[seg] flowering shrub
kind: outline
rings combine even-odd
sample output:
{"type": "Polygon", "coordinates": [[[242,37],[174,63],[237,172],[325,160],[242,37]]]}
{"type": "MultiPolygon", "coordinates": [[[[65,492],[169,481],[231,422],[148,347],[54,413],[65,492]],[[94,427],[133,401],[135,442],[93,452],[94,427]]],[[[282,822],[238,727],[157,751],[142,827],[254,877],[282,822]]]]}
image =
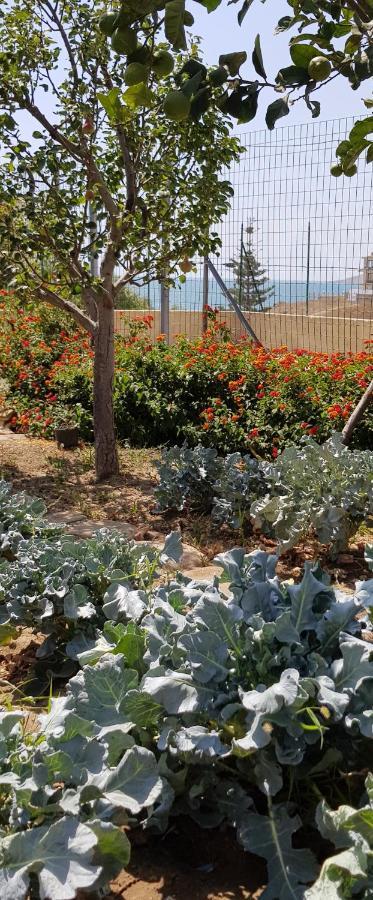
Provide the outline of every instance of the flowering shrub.
{"type": "MultiPolygon", "coordinates": [[[[153,345],[148,337],[153,318],[150,313],[134,320],[126,338],[118,337],[116,350],[115,411],[118,437],[135,445],[153,445],[187,441],[191,445],[211,446],[224,453],[239,451],[274,459],[287,444],[297,444],[304,435],[310,435],[321,443],[334,431],[340,431],[372,376],[373,358],[367,341],[366,350],[356,353],[330,355],[281,347],[268,351],[244,338],[234,344],[224,322],[219,322],[216,314],[210,313],[208,330],[203,337],[190,341],[180,335],[170,348],[162,337],[153,345]]],[[[52,312],[26,304],[21,309],[9,295],[1,298],[0,372],[9,382],[9,401],[17,411],[16,428],[49,436],[56,421],[56,404],[60,404],[59,419],[67,407],[75,407],[86,437],[91,434],[92,382],[92,351],[88,337],[52,312]]],[[[372,445],[373,437],[372,416],[367,415],[354,433],[353,446],[363,449],[372,445]]]]}
{"type": "Polygon", "coordinates": [[[69,318],[43,305],[37,306],[27,299],[21,304],[10,294],[0,290],[0,372],[8,386],[7,405],[15,409],[15,414],[11,423],[18,430],[47,437],[52,436],[55,426],[71,415],[69,407],[74,406],[75,417],[84,417],[84,410],[90,411],[90,383],[92,351],[89,340],[83,332],[74,326],[69,318]],[[69,391],[66,398],[62,386],[55,390],[54,375],[61,367],[67,369],[74,366],[76,393],[69,391]]]}

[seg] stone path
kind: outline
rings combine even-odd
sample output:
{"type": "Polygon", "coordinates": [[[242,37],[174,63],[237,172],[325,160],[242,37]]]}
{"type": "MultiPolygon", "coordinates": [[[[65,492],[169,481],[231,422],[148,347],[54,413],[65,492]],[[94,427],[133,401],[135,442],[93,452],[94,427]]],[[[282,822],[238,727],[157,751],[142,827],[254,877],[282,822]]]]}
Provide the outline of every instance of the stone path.
{"type": "MultiPolygon", "coordinates": [[[[138,532],[140,528],[129,523],[112,520],[90,520],[77,510],[69,510],[49,515],[48,519],[51,524],[63,525],[68,533],[80,539],[90,539],[96,530],[103,528],[111,529],[132,540],[138,532]]],[[[210,569],[218,569],[205,565],[205,558],[202,553],[192,546],[187,544],[183,544],[183,555],[177,567],[180,571],[185,571],[189,573],[193,570],[205,573],[201,575],[198,574],[194,577],[211,579],[210,569]]],[[[137,541],[137,543],[159,548],[163,546],[164,540],[160,534],[159,539],[137,541]]]]}
{"type": "MultiPolygon", "coordinates": [[[[48,519],[51,524],[63,525],[68,533],[79,539],[90,539],[96,531],[103,528],[112,529],[133,541],[140,528],[129,523],[113,520],[93,520],[86,517],[78,510],[73,509],[48,515],[48,519]]],[[[183,554],[177,569],[188,573],[188,576],[194,579],[211,581],[217,575],[221,574],[222,570],[219,566],[208,565],[203,554],[191,545],[183,544],[183,554]]],[[[11,437],[14,442],[21,442],[26,440],[26,435],[13,433],[7,426],[1,425],[0,419],[0,440],[7,440],[11,437]]],[[[137,541],[138,543],[158,547],[163,547],[164,540],[160,534],[160,538],[149,541],[143,540],[137,541]]],[[[225,591],[225,586],[221,589],[225,591]]]]}

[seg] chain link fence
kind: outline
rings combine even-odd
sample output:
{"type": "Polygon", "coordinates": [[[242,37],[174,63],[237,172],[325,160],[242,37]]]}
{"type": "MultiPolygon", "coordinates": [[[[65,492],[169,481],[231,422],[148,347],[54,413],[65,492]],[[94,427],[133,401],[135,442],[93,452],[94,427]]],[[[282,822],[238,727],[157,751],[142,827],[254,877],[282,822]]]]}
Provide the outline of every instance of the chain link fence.
{"type": "MultiPolygon", "coordinates": [[[[221,240],[221,253],[211,260],[260,341],[268,347],[283,345],[327,352],[360,350],[373,333],[373,235],[370,215],[373,189],[373,168],[360,159],[357,176],[336,178],[329,173],[338,144],[346,138],[354,122],[353,117],[329,121],[250,132],[240,138],[244,149],[239,161],[226,174],[234,189],[231,209],[218,228],[221,240]]],[[[208,293],[204,281],[203,260],[196,260],[196,272],[188,275],[184,284],[171,288],[169,298],[169,334],[171,341],[177,332],[193,337],[201,333],[204,321],[203,306],[206,301],[226,319],[236,340],[243,332],[242,318],[238,316],[211,273],[208,278],[208,293]]],[[[146,310],[153,315],[152,331],[154,338],[161,330],[161,288],[158,283],[135,288],[146,310]]],[[[117,329],[122,332],[129,313],[119,313],[117,317],[117,329]]]]}

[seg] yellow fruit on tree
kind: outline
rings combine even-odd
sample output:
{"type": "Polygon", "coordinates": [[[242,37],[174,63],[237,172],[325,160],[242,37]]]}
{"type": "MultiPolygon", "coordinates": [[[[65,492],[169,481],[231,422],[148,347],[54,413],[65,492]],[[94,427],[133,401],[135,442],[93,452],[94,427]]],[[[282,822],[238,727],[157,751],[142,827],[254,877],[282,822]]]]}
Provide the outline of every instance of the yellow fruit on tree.
{"type": "Polygon", "coordinates": [[[332,68],[330,63],[328,59],[322,56],[315,56],[310,62],[308,68],[308,72],[311,79],[317,82],[325,81],[330,76],[332,68]]]}
{"type": "Polygon", "coordinates": [[[137,39],[136,34],[130,27],[122,27],[120,28],[116,28],[112,35],[111,42],[113,50],[119,54],[131,54],[136,50],[137,44],[137,39]]]}
{"type": "Polygon", "coordinates": [[[174,66],[174,61],[173,57],[169,52],[165,51],[159,51],[154,57],[152,63],[152,69],[157,77],[165,77],[172,73],[174,66]]]}
{"type": "Polygon", "coordinates": [[[174,91],[169,92],[164,102],[163,109],[168,118],[174,121],[178,122],[188,118],[190,111],[191,103],[188,97],[181,91],[174,90],[174,91]]]}
{"type": "Polygon", "coordinates": [[[124,76],[125,82],[128,86],[132,86],[138,84],[147,80],[148,70],[146,66],[141,63],[135,62],[129,64],[125,71],[125,75],[124,76]]]}
{"type": "Polygon", "coordinates": [[[179,266],[182,272],[186,274],[193,270],[193,263],[186,257],[180,262],[179,266]]]}
{"type": "Polygon", "coordinates": [[[103,15],[100,19],[99,24],[100,30],[107,36],[111,36],[115,29],[118,22],[118,12],[112,13],[107,13],[103,15]]]}

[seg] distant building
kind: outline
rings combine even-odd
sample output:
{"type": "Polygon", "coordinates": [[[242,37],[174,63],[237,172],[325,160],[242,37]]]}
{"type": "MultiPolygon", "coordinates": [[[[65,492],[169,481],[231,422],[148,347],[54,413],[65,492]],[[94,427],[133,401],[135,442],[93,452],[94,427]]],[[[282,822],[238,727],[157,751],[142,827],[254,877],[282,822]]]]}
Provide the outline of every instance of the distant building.
{"type": "Polygon", "coordinates": [[[373,291],[373,253],[364,259],[362,278],[361,293],[368,293],[373,291]]]}

